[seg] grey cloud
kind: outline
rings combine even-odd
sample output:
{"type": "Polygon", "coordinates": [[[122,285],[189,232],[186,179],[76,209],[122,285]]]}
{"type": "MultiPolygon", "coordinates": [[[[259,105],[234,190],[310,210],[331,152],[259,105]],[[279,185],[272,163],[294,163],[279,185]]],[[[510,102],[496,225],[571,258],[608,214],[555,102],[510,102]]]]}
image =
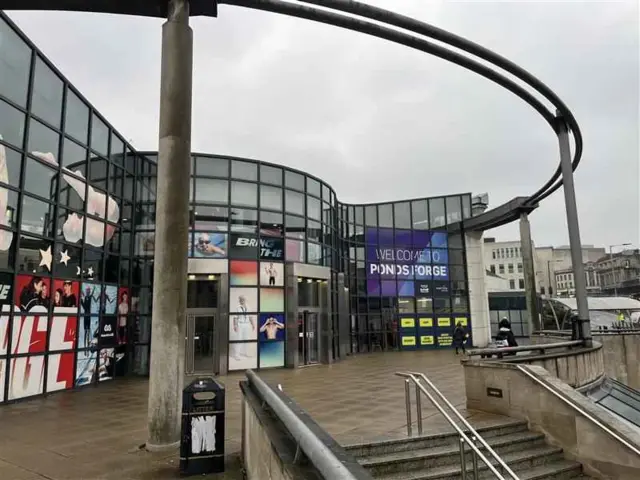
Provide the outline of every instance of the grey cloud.
{"type": "MultiPolygon", "coordinates": [[[[303,169],[328,181],[343,201],[364,202],[457,192],[488,192],[495,206],[517,195],[530,194],[547,180],[558,164],[556,137],[542,119],[519,99],[482,78],[436,58],[360,34],[280,16],[222,6],[219,19],[195,19],[193,149],[263,159],[303,169]]],[[[639,34],[637,2],[567,2],[543,3],[521,2],[394,2],[375,0],[374,4],[409,14],[466,37],[492,49],[523,66],[549,85],[573,110],[585,135],[585,155],[576,179],[583,242],[601,245],[640,240],[638,177],[639,34]]],[[[12,17],[110,121],[139,148],[156,149],[161,22],[157,20],[76,14],[12,13],[12,17]]],[[[563,195],[561,189],[532,215],[533,236],[537,244],[567,244],[563,195]]],[[[517,224],[491,232],[501,238],[518,238],[517,224]]]]}

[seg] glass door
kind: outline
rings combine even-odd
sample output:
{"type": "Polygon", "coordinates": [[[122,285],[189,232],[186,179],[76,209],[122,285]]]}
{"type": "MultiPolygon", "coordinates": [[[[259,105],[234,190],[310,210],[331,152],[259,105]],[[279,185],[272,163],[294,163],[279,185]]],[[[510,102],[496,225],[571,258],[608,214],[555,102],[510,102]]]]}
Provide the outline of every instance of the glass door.
{"type": "Polygon", "coordinates": [[[213,375],[218,373],[217,368],[216,342],[215,327],[216,311],[203,311],[202,310],[187,310],[187,330],[185,352],[185,374],[190,375],[197,375],[202,374],[213,375]]]}
{"type": "Polygon", "coordinates": [[[298,352],[301,365],[310,365],[319,363],[319,313],[304,311],[298,313],[298,352]]]}

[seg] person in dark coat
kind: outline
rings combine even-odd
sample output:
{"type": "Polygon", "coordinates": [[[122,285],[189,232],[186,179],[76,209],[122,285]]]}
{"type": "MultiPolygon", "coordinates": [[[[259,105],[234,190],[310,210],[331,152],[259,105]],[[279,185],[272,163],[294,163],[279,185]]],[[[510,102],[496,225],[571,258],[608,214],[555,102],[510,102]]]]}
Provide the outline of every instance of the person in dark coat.
{"type": "MultiPolygon", "coordinates": [[[[498,332],[496,336],[496,342],[499,346],[506,347],[517,347],[518,344],[512,331],[510,323],[507,318],[503,318],[499,323],[499,328],[498,332]]],[[[501,353],[497,358],[502,358],[501,353]]],[[[507,355],[514,355],[514,353],[510,353],[507,355]]]]}
{"type": "Polygon", "coordinates": [[[458,355],[460,349],[462,349],[462,353],[466,355],[465,343],[468,336],[462,322],[458,322],[454,330],[453,335],[453,345],[455,348],[456,355],[458,355]]]}

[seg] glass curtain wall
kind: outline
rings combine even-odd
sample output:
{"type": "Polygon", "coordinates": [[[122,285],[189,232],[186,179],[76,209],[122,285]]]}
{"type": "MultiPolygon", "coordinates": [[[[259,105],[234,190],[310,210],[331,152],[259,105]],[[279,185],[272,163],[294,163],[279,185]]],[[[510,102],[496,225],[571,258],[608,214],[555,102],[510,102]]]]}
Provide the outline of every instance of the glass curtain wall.
{"type": "Polygon", "coordinates": [[[0,403],[109,380],[128,372],[132,350],[131,283],[130,214],[134,200],[133,190],[124,188],[127,178],[134,179],[134,164],[123,162],[125,152],[131,150],[124,140],[60,74],[3,14],[0,18],[0,213],[0,340],[0,403]]]}
{"type": "Polygon", "coordinates": [[[466,260],[462,234],[448,235],[444,226],[471,216],[471,194],[370,205],[340,205],[340,230],[343,236],[341,266],[347,274],[350,293],[350,312],[351,345],[353,353],[381,350],[450,347],[454,325],[460,321],[471,333],[466,272],[466,260]]]}

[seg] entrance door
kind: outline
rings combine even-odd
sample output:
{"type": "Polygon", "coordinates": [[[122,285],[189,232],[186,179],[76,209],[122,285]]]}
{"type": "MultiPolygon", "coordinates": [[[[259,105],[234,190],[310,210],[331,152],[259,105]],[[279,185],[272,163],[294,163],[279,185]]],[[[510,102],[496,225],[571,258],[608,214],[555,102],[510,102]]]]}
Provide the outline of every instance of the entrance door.
{"type": "Polygon", "coordinates": [[[191,309],[187,311],[187,330],[185,354],[185,374],[190,375],[197,375],[202,374],[213,375],[218,373],[217,343],[216,332],[216,310],[191,309]]]}
{"type": "Polygon", "coordinates": [[[298,313],[298,327],[299,331],[298,338],[298,351],[301,365],[310,365],[319,363],[319,314],[305,310],[298,313]]]}

